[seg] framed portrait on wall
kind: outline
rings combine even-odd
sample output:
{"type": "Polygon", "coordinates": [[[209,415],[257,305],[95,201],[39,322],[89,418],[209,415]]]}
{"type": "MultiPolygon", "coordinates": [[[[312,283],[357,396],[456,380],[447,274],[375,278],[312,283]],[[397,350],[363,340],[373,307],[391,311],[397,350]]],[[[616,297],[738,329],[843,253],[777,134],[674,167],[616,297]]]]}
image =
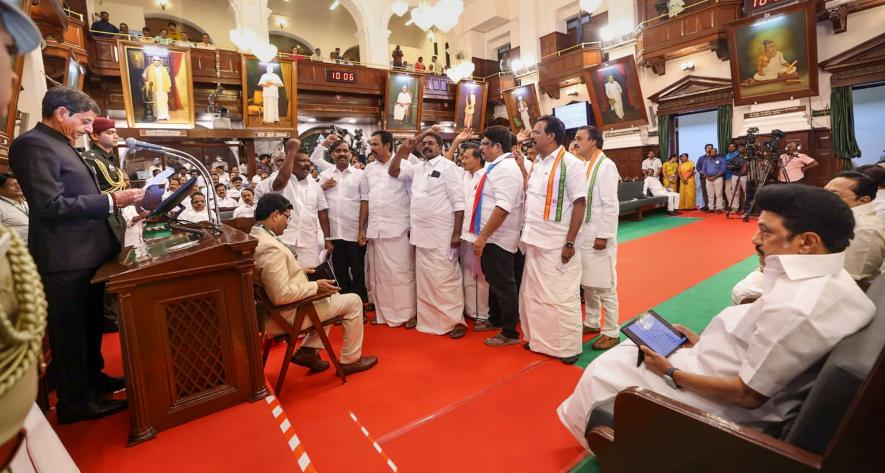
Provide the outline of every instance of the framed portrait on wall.
{"type": "Polygon", "coordinates": [[[764,16],[749,17],[733,23],[728,30],[731,70],[735,104],[744,105],[818,95],[817,53],[814,2],[805,2],[771,11],[764,16]]]}
{"type": "Polygon", "coordinates": [[[630,55],[584,69],[583,76],[591,100],[591,104],[598,127],[603,130],[608,130],[646,125],[648,121],[634,57],[630,55]]]}
{"type": "Polygon", "coordinates": [[[244,124],[246,128],[285,128],[290,129],[297,126],[297,67],[295,61],[288,59],[276,58],[270,62],[265,63],[250,55],[242,55],[242,75],[244,124]]]}
{"type": "Polygon", "coordinates": [[[455,128],[458,129],[472,128],[478,130],[484,129],[485,122],[488,88],[488,84],[484,82],[479,82],[463,80],[457,84],[455,102],[455,128]]]}
{"type": "Polygon", "coordinates": [[[540,103],[535,84],[533,83],[502,91],[512,131],[517,133],[524,129],[531,129],[536,121],[542,116],[540,109],[540,103]]]}
{"type": "Polygon", "coordinates": [[[119,42],[119,53],[122,84],[127,120],[130,127],[143,128],[192,128],[194,124],[194,100],[190,53],[189,49],[129,42],[119,42]]]}
{"type": "Polygon", "coordinates": [[[423,111],[423,79],[420,75],[396,72],[390,72],[388,76],[387,85],[385,89],[385,104],[382,127],[390,132],[419,132],[421,125],[421,115],[423,111]]]}

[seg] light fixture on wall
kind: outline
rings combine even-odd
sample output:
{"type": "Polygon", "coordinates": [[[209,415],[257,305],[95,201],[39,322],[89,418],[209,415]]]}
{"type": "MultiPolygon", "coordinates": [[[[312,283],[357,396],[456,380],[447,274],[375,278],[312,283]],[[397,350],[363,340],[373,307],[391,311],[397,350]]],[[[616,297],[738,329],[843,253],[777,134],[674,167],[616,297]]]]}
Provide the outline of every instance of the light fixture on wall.
{"type": "Polygon", "coordinates": [[[332,11],[336,9],[340,4],[340,1],[338,0],[334,0],[329,7],[329,10],[332,11]]]}
{"type": "Polygon", "coordinates": [[[684,71],[693,71],[695,70],[695,66],[693,62],[689,61],[687,62],[683,62],[681,65],[681,69],[684,71]]]}
{"type": "Polygon", "coordinates": [[[168,0],[157,0],[158,5],[159,5],[162,10],[166,10],[166,7],[169,5],[170,1],[168,0]]]}
{"type": "Polygon", "coordinates": [[[283,30],[287,25],[287,21],[285,18],[279,17],[277,19],[277,23],[279,27],[279,29],[283,30]]]}

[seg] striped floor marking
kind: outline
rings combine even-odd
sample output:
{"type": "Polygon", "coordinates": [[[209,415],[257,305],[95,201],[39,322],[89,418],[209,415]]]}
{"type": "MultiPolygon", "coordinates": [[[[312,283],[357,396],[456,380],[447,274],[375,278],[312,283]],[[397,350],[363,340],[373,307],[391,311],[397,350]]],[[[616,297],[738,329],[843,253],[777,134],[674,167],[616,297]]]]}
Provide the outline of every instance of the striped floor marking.
{"type": "Polygon", "coordinates": [[[265,399],[271,408],[272,413],[279,423],[279,428],[286,438],[290,449],[297,460],[299,467],[303,473],[316,473],[316,469],[312,464],[307,454],[305,449],[281,406],[279,401],[273,396],[269,395],[265,399]]]}
{"type": "Polygon", "coordinates": [[[379,444],[362,424],[357,417],[352,411],[350,414],[350,416],[353,421],[359,428],[365,437],[371,442],[373,447],[376,451],[382,458],[393,472],[397,472],[398,470],[397,466],[394,463],[381,448],[379,444]]]}

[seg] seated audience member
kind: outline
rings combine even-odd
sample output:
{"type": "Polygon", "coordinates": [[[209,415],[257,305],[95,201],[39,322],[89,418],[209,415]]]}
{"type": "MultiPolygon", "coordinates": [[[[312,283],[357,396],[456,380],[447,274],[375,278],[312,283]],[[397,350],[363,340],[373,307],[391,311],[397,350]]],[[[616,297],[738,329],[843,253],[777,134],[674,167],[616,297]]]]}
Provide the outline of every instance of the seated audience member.
{"type": "Polygon", "coordinates": [[[170,176],[166,189],[162,197],[163,201],[170,196],[179,188],[181,184],[181,180],[177,177],[173,176],[170,176]]]}
{"type": "Polygon", "coordinates": [[[423,57],[418,57],[418,59],[414,66],[414,70],[417,72],[422,72],[426,71],[426,66],[423,61],[423,57]]]}
{"type": "Polygon", "coordinates": [[[241,201],[234,211],[233,218],[254,218],[254,190],[248,189],[242,189],[240,194],[241,198],[241,201]]]}
{"type": "Polygon", "coordinates": [[[238,205],[237,201],[233,199],[227,195],[227,188],[224,184],[220,183],[215,186],[217,198],[217,204],[219,209],[226,208],[224,209],[236,208],[238,205]]]}
{"type": "Polygon", "coordinates": [[[109,21],[109,13],[105,11],[101,11],[99,15],[100,20],[92,23],[90,29],[94,37],[109,38],[113,37],[120,30],[109,21]]]}
{"type": "Polygon", "coordinates": [[[667,197],[667,210],[670,215],[677,215],[680,201],[680,193],[669,191],[662,185],[660,181],[655,175],[655,170],[651,168],[645,169],[645,175],[646,175],[643,186],[643,195],[659,196],[663,196],[667,197]]]}
{"type": "Polygon", "coordinates": [[[189,37],[189,33],[185,31],[181,31],[179,34],[179,39],[174,42],[175,45],[181,47],[193,47],[194,43],[190,41],[189,37]]]}
{"type": "Polygon", "coordinates": [[[209,222],[209,215],[206,208],[206,196],[200,192],[194,192],[190,197],[190,207],[184,210],[179,217],[179,220],[183,220],[194,223],[203,222],[209,222]]]}
{"type": "Polygon", "coordinates": [[[762,295],[764,279],[763,271],[765,262],[764,258],[760,256],[760,265],[753,271],[740,281],[733,287],[731,295],[732,303],[736,305],[749,303],[753,302],[762,295]]]}
{"type": "Polygon", "coordinates": [[[241,176],[237,175],[232,175],[231,180],[231,186],[227,193],[229,197],[239,202],[243,188],[243,180],[241,176]]]}
{"type": "Polygon", "coordinates": [[[147,26],[144,26],[141,31],[140,40],[147,40],[151,42],[153,42],[154,36],[153,36],[151,28],[147,26]]]}
{"type": "Polygon", "coordinates": [[[207,33],[203,33],[200,38],[200,42],[196,44],[196,48],[207,49],[215,49],[215,47],[211,40],[209,35],[207,33]]]}
{"type": "Polygon", "coordinates": [[[322,54],[320,48],[316,48],[313,55],[311,56],[311,60],[320,61],[323,59],[322,54]]]}
{"type": "Polygon", "coordinates": [[[838,174],[824,187],[838,196],[851,208],[855,220],[854,237],[845,253],[845,270],[864,288],[868,287],[869,283],[880,274],[880,269],[885,258],[885,222],[877,214],[875,200],[877,193],[877,187],[875,182],[864,174],[854,171],[846,171],[838,174]]]}
{"type": "Polygon", "coordinates": [[[874,164],[860,166],[855,170],[868,176],[876,182],[878,188],[874,201],[877,213],[879,217],[885,219],[885,168],[874,164]]]}
{"type": "MultiPolygon", "coordinates": [[[[319,318],[324,321],[341,315],[344,333],[340,359],[345,375],[370,369],[377,364],[377,356],[362,356],[361,352],[363,336],[362,301],[357,294],[340,294],[334,280],[321,279],[316,281],[309,281],[303,268],[292,250],[278,239],[287,227],[294,206],[281,194],[271,193],[262,196],[255,209],[256,224],[252,227],[250,235],[259,241],[254,254],[256,279],[263,287],[272,303],[276,305],[288,304],[316,296],[330,296],[313,303],[319,318]]],[[[304,341],[291,360],[295,364],[307,367],[314,372],[328,369],[329,363],[320,359],[318,351],[322,346],[318,336],[312,332],[304,341]]],[[[282,333],[274,322],[269,321],[267,331],[271,336],[282,333]]],[[[295,309],[282,314],[286,320],[293,322],[296,316],[295,309]]],[[[310,321],[306,320],[303,327],[310,327],[310,321]]]]}
{"type": "Polygon", "coordinates": [[[230,178],[228,174],[227,174],[222,166],[216,166],[213,172],[218,175],[218,182],[226,185],[230,183],[230,178]]]}
{"type": "Polygon", "coordinates": [[[171,45],[174,40],[170,39],[168,31],[166,29],[162,29],[159,33],[154,39],[155,43],[163,45],[171,45]]]}
{"type": "Polygon", "coordinates": [[[679,325],[674,326],[689,339],[667,359],[643,346],[644,363],[637,368],[637,347],[632,341],[625,341],[593,361],[584,372],[573,394],[558,407],[559,417],[571,433],[586,447],[584,436],[589,414],[597,404],[609,400],[627,387],[640,386],[707,412],[758,430],[764,430],[788,420],[789,415],[796,412],[817,374],[819,363],[840,340],[864,327],[875,315],[875,307],[843,268],[846,249],[851,238],[854,221],[850,208],[837,197],[822,189],[797,184],[790,186],[766,186],[757,192],[757,205],[761,211],[757,232],[752,241],[758,253],[765,258],[764,293],[755,303],[728,307],[717,315],[700,336],[679,325]]]}
{"type": "Polygon", "coordinates": [[[167,38],[173,41],[180,40],[180,33],[177,26],[174,22],[170,21],[167,24],[166,32],[167,30],[167,38]]]}
{"type": "Polygon", "coordinates": [[[132,36],[137,36],[136,34],[129,32],[129,28],[127,23],[120,23],[119,28],[119,34],[123,35],[127,35],[127,38],[123,38],[132,40],[132,36]]]}
{"type": "Polygon", "coordinates": [[[16,178],[9,174],[0,173],[0,224],[7,228],[16,232],[26,245],[28,241],[29,215],[29,209],[28,204],[21,189],[16,178]]]}

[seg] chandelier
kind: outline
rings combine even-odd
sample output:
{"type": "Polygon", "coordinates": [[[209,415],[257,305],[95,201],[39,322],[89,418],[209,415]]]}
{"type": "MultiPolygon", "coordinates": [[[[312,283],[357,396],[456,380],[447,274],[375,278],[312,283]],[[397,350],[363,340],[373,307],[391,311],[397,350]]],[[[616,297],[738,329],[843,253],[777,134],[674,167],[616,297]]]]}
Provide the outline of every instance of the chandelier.
{"type": "Polygon", "coordinates": [[[452,82],[456,83],[462,80],[470,78],[475,70],[475,64],[471,61],[465,60],[463,54],[460,53],[455,57],[458,62],[448,69],[446,71],[446,75],[452,82]]]}
{"type": "MultiPolygon", "coordinates": [[[[418,6],[412,8],[410,18],[413,23],[424,31],[427,31],[434,27],[445,33],[449,32],[457,23],[464,9],[464,4],[463,0],[438,0],[435,4],[431,5],[429,1],[421,1],[418,6]]],[[[397,2],[394,6],[396,12],[402,11],[402,2],[397,2]]]]}

